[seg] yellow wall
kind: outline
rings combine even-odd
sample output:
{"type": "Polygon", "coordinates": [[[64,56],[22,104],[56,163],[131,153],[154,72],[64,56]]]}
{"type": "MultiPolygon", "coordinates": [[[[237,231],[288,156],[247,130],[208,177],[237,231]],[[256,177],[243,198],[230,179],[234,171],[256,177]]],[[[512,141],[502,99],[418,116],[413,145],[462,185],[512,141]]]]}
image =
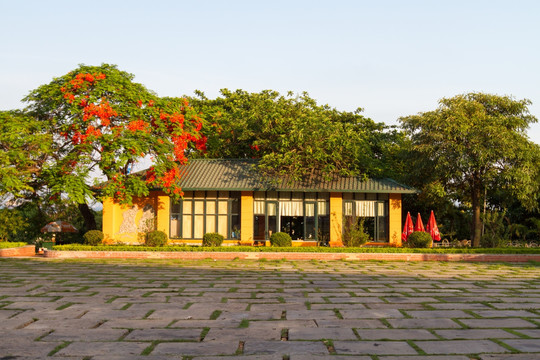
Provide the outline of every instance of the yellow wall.
{"type": "Polygon", "coordinates": [[[389,241],[391,245],[396,246],[401,246],[401,234],[402,228],[401,230],[402,207],[401,194],[389,194],[389,241]]]}
{"type": "Polygon", "coordinates": [[[253,192],[249,191],[242,191],[241,196],[241,230],[240,237],[242,243],[253,243],[254,229],[254,207],[253,192]]]}
{"type": "Polygon", "coordinates": [[[103,224],[104,242],[109,243],[141,244],[144,240],[139,235],[145,232],[143,228],[146,224],[150,226],[152,221],[157,221],[157,229],[161,230],[168,234],[169,230],[168,220],[169,216],[169,197],[160,192],[151,192],[149,196],[144,198],[134,198],[132,206],[119,204],[110,199],[103,200],[103,224]],[[144,213],[145,206],[151,206],[153,213],[148,211],[144,213]]]}
{"type": "Polygon", "coordinates": [[[330,196],[330,246],[334,247],[337,246],[343,246],[342,237],[342,223],[343,217],[342,213],[343,209],[342,193],[331,193],[330,196]]]}

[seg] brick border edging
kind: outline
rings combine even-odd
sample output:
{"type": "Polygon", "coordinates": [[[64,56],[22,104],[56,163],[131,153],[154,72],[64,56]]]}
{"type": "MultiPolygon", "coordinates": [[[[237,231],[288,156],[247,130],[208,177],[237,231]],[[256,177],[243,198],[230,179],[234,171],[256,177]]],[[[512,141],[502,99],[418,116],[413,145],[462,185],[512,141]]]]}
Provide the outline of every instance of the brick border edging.
{"type": "Polygon", "coordinates": [[[34,256],[35,254],[35,245],[27,245],[22,247],[10,248],[0,249],[0,257],[7,257],[28,256],[34,256]]]}
{"type": "Polygon", "coordinates": [[[118,259],[169,259],[190,260],[207,259],[224,260],[243,259],[258,260],[262,259],[273,260],[344,260],[359,261],[372,260],[395,261],[455,261],[478,262],[517,262],[540,261],[540,254],[429,254],[407,253],[317,253],[283,252],[183,252],[107,251],[66,251],[44,250],[44,256],[48,258],[68,259],[87,258],[101,259],[105,258],[118,259]]]}

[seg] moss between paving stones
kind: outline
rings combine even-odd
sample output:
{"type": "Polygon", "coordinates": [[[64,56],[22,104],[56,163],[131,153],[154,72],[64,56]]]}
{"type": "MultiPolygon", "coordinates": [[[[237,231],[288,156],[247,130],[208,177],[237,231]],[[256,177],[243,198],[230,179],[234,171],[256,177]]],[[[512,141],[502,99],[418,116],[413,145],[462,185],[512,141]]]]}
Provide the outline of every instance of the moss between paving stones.
{"type": "Polygon", "coordinates": [[[0,242],[0,249],[12,248],[16,248],[21,247],[28,245],[27,243],[23,242],[0,242]]]}
{"type": "Polygon", "coordinates": [[[389,247],[377,248],[362,247],[358,248],[305,247],[262,247],[240,246],[205,247],[197,246],[178,246],[150,247],[139,245],[102,245],[94,246],[73,244],[53,246],[53,250],[62,251],[144,251],[153,252],[157,251],[168,252],[294,252],[317,253],[415,253],[438,254],[540,254],[540,248],[446,248],[418,249],[389,247]]]}

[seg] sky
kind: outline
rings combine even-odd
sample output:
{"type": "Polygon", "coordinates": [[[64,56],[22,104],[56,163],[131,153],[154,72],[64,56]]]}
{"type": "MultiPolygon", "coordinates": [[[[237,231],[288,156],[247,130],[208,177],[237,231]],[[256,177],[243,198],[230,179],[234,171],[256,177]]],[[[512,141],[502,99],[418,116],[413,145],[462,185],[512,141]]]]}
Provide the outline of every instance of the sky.
{"type": "MultiPolygon", "coordinates": [[[[209,98],[217,97],[221,88],[258,92],[265,89],[299,93],[306,92],[321,104],[327,104],[344,112],[364,108],[363,114],[378,122],[397,125],[399,117],[437,109],[439,99],[469,92],[483,92],[531,100],[530,112],[540,119],[540,1],[512,0],[392,1],[298,0],[246,1],[234,0],[210,1],[156,0],[152,1],[0,0],[0,110],[23,108],[21,100],[32,90],[76,68],[79,64],[94,65],[109,63],[135,75],[135,80],[162,96],[192,95],[195,90],[202,90],[209,98]]],[[[540,144],[540,124],[533,124],[528,134],[532,141],[540,144]]]]}

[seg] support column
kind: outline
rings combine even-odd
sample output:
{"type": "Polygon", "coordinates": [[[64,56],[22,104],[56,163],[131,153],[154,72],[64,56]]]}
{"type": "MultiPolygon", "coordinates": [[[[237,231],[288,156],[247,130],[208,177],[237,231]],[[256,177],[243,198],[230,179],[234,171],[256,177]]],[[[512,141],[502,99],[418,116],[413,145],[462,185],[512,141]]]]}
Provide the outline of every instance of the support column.
{"type": "Polygon", "coordinates": [[[104,235],[104,241],[110,243],[114,241],[115,217],[115,209],[116,205],[112,199],[113,198],[106,198],[103,202],[102,225],[102,231],[104,235]]]}
{"type": "Polygon", "coordinates": [[[398,247],[402,246],[401,236],[402,226],[402,205],[401,194],[397,193],[390,193],[389,196],[389,245],[398,247]]]}
{"type": "Polygon", "coordinates": [[[254,208],[253,191],[241,191],[241,227],[240,240],[242,244],[253,245],[254,227],[254,208]]]}
{"type": "Polygon", "coordinates": [[[329,245],[332,247],[343,247],[342,237],[343,227],[343,208],[342,193],[330,193],[330,240],[329,245]]]}
{"type": "Polygon", "coordinates": [[[155,205],[156,204],[155,210],[156,212],[156,229],[162,231],[167,234],[167,238],[169,238],[170,232],[169,226],[170,222],[170,197],[163,192],[159,192],[151,195],[156,197],[155,205]]]}

